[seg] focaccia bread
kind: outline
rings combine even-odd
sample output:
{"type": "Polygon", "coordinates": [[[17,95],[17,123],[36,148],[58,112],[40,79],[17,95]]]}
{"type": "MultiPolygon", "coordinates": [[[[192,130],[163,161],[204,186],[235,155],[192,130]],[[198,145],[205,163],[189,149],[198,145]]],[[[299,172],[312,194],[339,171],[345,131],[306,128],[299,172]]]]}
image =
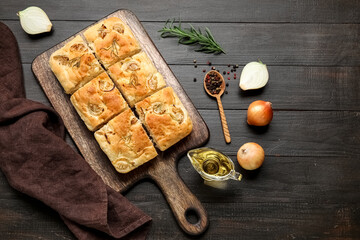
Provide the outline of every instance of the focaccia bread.
{"type": "Polygon", "coordinates": [[[135,116],[132,111],[128,109],[111,120],[104,126],[94,133],[94,135],[101,148],[106,154],[117,171],[121,173],[126,173],[149,161],[157,156],[157,153],[151,141],[147,135],[139,120],[135,116]]]}
{"type": "Polygon", "coordinates": [[[171,87],[166,87],[151,95],[135,105],[138,115],[150,134],[157,147],[162,151],[164,151],[188,135],[192,130],[192,122],[185,108],[171,87]]]}
{"type": "Polygon", "coordinates": [[[138,102],[162,88],[166,86],[163,76],[159,73],[145,52],[141,52],[116,63],[109,67],[109,74],[115,82],[123,95],[131,107],[132,107],[138,102]]]}
{"type": "Polygon", "coordinates": [[[140,51],[140,46],[129,27],[122,21],[116,17],[112,17],[96,24],[85,31],[84,35],[90,46],[94,51],[96,55],[102,64],[107,68],[119,60],[123,59],[140,51]]]}
{"type": "Polygon", "coordinates": [[[100,64],[87,46],[87,45],[78,34],[74,39],[69,42],[63,47],[52,54],[49,60],[49,62],[51,69],[64,89],[66,93],[71,94],[79,88],[98,75],[104,71],[100,64]]]}
{"type": "Polygon", "coordinates": [[[128,105],[115,85],[105,72],[100,75],[89,82],[73,94],[70,99],[73,105],[84,122],[89,130],[93,131],[97,129],[113,117],[128,108],[128,105]]]}

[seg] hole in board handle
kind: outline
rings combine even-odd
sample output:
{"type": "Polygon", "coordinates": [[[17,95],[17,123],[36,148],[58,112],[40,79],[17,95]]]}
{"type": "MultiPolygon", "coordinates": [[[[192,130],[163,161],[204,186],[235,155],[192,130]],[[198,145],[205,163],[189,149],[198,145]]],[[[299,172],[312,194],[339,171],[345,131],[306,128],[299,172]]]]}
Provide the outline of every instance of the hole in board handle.
{"type": "Polygon", "coordinates": [[[190,208],[185,211],[185,215],[186,219],[189,223],[194,225],[199,223],[200,219],[199,212],[194,208],[190,208]]]}

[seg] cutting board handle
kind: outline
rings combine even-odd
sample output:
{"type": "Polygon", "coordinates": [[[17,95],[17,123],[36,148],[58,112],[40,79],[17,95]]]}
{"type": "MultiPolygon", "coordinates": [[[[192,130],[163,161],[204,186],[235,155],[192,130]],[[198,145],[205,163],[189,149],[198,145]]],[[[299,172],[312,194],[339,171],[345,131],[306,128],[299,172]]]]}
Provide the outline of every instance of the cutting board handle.
{"type": "Polygon", "coordinates": [[[163,169],[162,175],[155,172],[150,173],[151,176],[158,185],[162,191],[175,216],[176,219],[181,228],[187,233],[191,235],[198,235],[203,233],[207,228],[209,223],[207,213],[201,203],[188,188],[179,176],[176,170],[176,167],[171,164],[165,165],[158,169],[163,169]],[[194,223],[189,222],[187,218],[188,215],[196,215],[197,221],[194,223]]]}

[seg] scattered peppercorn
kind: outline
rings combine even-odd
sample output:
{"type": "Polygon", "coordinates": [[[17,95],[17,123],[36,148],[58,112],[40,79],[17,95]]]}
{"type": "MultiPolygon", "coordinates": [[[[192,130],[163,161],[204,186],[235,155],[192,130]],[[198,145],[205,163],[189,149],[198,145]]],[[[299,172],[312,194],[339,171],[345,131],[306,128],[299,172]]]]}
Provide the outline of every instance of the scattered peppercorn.
{"type": "Polygon", "coordinates": [[[195,78],[192,80],[195,82],[198,80],[195,78]]]}
{"type": "Polygon", "coordinates": [[[194,64],[194,67],[197,68],[197,64],[194,64]]]}
{"type": "Polygon", "coordinates": [[[226,71],[223,71],[223,75],[227,74],[226,73],[226,71]]]}
{"type": "Polygon", "coordinates": [[[232,68],[231,71],[232,72],[234,72],[232,68]]]}
{"type": "Polygon", "coordinates": [[[210,68],[213,70],[215,70],[215,67],[210,68]]]}
{"type": "Polygon", "coordinates": [[[204,72],[206,72],[206,69],[201,70],[204,72]]]}
{"type": "Polygon", "coordinates": [[[228,94],[228,91],[226,89],[225,94],[228,94]]]}
{"type": "Polygon", "coordinates": [[[226,87],[230,86],[229,85],[229,83],[226,83],[226,87]]]}
{"type": "Polygon", "coordinates": [[[192,61],[195,63],[198,61],[195,59],[192,61]]]}
{"type": "Polygon", "coordinates": [[[228,64],[228,67],[230,67],[230,64],[228,64]]]}
{"type": "Polygon", "coordinates": [[[210,67],[212,64],[209,60],[207,63],[210,67]]]}
{"type": "Polygon", "coordinates": [[[220,73],[221,72],[217,69],[216,71],[220,73]]]}

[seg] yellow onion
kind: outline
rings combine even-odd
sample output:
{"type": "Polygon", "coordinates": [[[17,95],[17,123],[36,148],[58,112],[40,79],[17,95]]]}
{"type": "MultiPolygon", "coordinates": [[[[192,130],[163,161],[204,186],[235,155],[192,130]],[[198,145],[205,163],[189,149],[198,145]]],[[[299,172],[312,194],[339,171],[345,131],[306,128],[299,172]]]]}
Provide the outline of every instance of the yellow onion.
{"type": "Polygon", "coordinates": [[[272,105],[271,102],[261,101],[263,100],[258,100],[251,103],[248,108],[247,115],[247,122],[249,125],[258,126],[265,126],[269,124],[272,121],[273,115],[272,105]]]}
{"type": "Polygon", "coordinates": [[[258,168],[262,165],[264,161],[265,155],[263,148],[258,144],[253,142],[248,142],[241,146],[238,151],[237,155],[237,159],[241,167],[247,170],[254,170],[258,168]]]}

